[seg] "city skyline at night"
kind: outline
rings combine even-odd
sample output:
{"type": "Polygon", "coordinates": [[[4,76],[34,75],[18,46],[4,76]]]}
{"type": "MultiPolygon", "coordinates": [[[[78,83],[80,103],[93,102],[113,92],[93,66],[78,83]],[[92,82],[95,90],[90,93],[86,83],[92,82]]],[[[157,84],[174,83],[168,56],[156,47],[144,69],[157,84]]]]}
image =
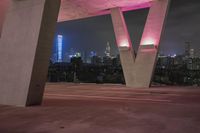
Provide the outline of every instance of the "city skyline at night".
{"type": "MultiPolygon", "coordinates": [[[[67,51],[72,48],[78,51],[96,51],[98,55],[103,56],[104,52],[107,42],[110,42],[111,48],[111,52],[113,55],[117,55],[118,51],[111,19],[111,15],[105,15],[101,16],[93,17],[79,20],[75,20],[66,22],[61,22],[57,24],[57,29],[56,34],[62,34],[64,38],[64,42],[65,48],[62,50],[67,51]]],[[[192,0],[193,1],[181,0],[176,0],[171,2],[171,6],[169,11],[168,20],[166,25],[166,29],[163,37],[161,41],[160,50],[160,54],[170,55],[176,54],[178,55],[184,53],[184,48],[185,42],[191,42],[191,47],[197,51],[199,50],[199,41],[198,37],[200,34],[200,29],[197,28],[200,21],[200,14],[198,13],[200,10],[200,1],[192,0]]],[[[142,9],[140,10],[124,12],[124,14],[134,49],[137,49],[139,45],[147,16],[149,9],[142,9]]],[[[52,52],[55,53],[55,50],[52,52]]]]}
{"type": "Polygon", "coordinates": [[[0,133],[196,133],[200,132],[200,49],[199,45],[200,41],[200,0],[0,0],[0,76],[0,133]]]}

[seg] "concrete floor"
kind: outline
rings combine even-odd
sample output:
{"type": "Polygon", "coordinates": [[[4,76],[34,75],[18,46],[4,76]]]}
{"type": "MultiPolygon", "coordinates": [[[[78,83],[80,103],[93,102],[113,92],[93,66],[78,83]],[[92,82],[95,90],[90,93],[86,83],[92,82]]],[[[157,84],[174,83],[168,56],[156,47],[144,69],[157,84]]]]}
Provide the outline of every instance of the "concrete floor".
{"type": "Polygon", "coordinates": [[[150,89],[136,89],[126,88],[120,85],[113,85],[77,84],[47,84],[44,99],[42,106],[28,107],[28,108],[5,106],[0,105],[0,133],[200,133],[200,89],[194,88],[168,87],[154,87],[150,89]]]}

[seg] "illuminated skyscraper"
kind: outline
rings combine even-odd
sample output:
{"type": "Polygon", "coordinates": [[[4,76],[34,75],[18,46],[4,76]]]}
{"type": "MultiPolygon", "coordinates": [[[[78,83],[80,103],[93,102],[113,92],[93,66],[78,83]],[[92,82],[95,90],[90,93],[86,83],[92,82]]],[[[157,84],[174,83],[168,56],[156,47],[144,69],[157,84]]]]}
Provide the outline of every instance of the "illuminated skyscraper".
{"type": "Polygon", "coordinates": [[[63,36],[62,35],[58,35],[57,38],[57,62],[62,62],[63,58],[62,56],[63,52],[62,54],[63,50],[62,52],[63,44],[63,36]]]}
{"type": "Polygon", "coordinates": [[[106,56],[109,57],[111,56],[111,47],[109,42],[107,42],[105,53],[106,56]]]}
{"type": "Polygon", "coordinates": [[[190,52],[190,58],[194,58],[195,54],[195,50],[194,49],[190,49],[189,54],[190,52]]]}

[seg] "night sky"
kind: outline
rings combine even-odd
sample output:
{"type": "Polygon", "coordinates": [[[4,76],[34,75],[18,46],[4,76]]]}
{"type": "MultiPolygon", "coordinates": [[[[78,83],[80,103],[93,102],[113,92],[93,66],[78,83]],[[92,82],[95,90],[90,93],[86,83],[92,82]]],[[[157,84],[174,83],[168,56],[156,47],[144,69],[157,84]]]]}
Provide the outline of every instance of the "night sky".
{"type": "MultiPolygon", "coordinates": [[[[196,50],[200,50],[200,0],[172,0],[167,21],[165,32],[161,42],[160,53],[165,54],[180,54],[184,52],[185,41],[189,41],[192,43],[192,47],[196,50]]],[[[117,54],[118,52],[115,39],[114,32],[110,15],[101,16],[84,19],[78,20],[59,23],[57,24],[57,28],[56,35],[61,33],[64,37],[64,51],[68,52],[70,48],[72,48],[77,51],[83,52],[96,51],[98,55],[103,55],[105,50],[106,44],[109,41],[111,45],[113,55],[117,54]]],[[[141,38],[145,23],[148,13],[148,9],[143,9],[135,11],[124,12],[124,14],[130,35],[134,48],[137,49],[141,38]]],[[[55,51],[55,45],[54,47],[54,53],[55,51]]]]}

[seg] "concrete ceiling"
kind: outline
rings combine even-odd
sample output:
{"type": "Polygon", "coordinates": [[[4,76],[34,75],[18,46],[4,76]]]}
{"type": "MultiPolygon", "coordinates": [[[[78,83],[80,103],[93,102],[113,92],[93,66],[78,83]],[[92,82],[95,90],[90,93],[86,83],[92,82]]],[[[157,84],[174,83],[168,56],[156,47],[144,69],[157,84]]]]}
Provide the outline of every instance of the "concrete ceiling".
{"type": "Polygon", "coordinates": [[[154,0],[62,0],[61,7],[58,20],[59,22],[62,21],[67,21],[72,20],[89,17],[106,14],[110,13],[108,9],[116,7],[120,7],[125,11],[129,10],[133,10],[141,8],[149,7],[150,6],[150,2],[154,0]]]}

